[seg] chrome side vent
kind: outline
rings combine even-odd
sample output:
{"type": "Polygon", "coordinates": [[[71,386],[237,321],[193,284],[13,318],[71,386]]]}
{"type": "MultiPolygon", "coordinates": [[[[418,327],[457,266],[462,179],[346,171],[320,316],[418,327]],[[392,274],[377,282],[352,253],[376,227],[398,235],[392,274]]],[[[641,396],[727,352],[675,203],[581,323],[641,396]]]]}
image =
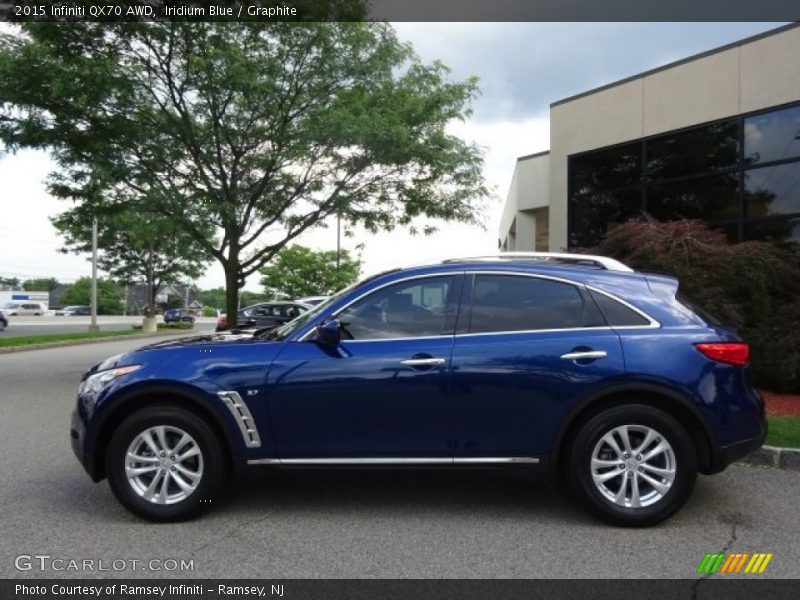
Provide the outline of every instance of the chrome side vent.
{"type": "Polygon", "coordinates": [[[247,406],[240,395],[235,391],[224,391],[217,394],[229,408],[240,429],[246,447],[253,448],[261,446],[260,437],[256,426],[252,416],[247,406]]]}

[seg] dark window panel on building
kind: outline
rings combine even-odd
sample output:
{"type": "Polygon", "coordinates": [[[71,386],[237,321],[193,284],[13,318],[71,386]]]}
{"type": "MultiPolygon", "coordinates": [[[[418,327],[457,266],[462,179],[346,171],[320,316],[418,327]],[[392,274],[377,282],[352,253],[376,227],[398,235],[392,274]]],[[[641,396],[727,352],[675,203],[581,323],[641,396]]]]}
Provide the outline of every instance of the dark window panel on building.
{"type": "Polygon", "coordinates": [[[759,240],[776,242],[788,248],[800,253],[800,217],[771,219],[754,222],[748,222],[745,224],[744,233],[746,240],[759,240]]]}
{"type": "Polygon", "coordinates": [[[572,194],[578,194],[602,191],[626,186],[641,181],[642,175],[641,152],[641,142],[618,146],[590,153],[570,159],[569,168],[572,179],[572,194]]]}
{"type": "Polygon", "coordinates": [[[608,230],[629,220],[642,217],[642,199],[640,187],[611,193],[607,192],[580,196],[572,200],[569,205],[569,245],[585,247],[593,246],[599,243],[608,230]]]}
{"type": "Polygon", "coordinates": [[[729,170],[737,168],[739,163],[740,133],[738,120],[730,120],[658,137],[647,141],[647,177],[652,180],[674,178],[729,170]]]}
{"type": "Polygon", "coordinates": [[[800,156],[800,106],[792,107],[760,114],[745,118],[744,123],[744,158],[746,167],[800,156]]]}
{"type": "Polygon", "coordinates": [[[751,219],[790,214],[800,213],[800,162],[793,162],[756,169],[750,169],[745,172],[745,191],[747,218],[751,219]]]}
{"type": "Polygon", "coordinates": [[[683,219],[702,219],[708,221],[720,221],[739,218],[738,181],[738,173],[652,185],[647,188],[647,213],[659,221],[667,221],[683,219]]]}

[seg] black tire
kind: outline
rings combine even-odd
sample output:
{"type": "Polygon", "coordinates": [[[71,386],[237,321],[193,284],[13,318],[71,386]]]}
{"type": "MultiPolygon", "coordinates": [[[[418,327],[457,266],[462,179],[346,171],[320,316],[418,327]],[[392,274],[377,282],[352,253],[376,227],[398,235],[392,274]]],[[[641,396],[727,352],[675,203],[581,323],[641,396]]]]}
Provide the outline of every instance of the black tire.
{"type": "Polygon", "coordinates": [[[570,487],[600,518],[614,525],[640,527],[654,525],[672,516],[687,500],[693,489],[697,474],[697,459],[696,450],[687,432],[679,422],[667,413],[647,405],[629,404],[608,409],[592,417],[581,426],[574,438],[567,464],[570,487]],[[664,485],[668,480],[646,469],[636,458],[645,457],[648,453],[633,454],[630,459],[623,459],[626,453],[619,433],[614,434],[614,439],[619,441],[618,446],[623,453],[620,459],[609,443],[601,443],[601,439],[616,428],[627,425],[631,427],[628,439],[635,450],[637,438],[641,443],[648,429],[657,435],[646,447],[655,450],[659,446],[661,438],[668,443],[672,451],[659,453],[649,461],[662,461],[655,467],[674,468],[674,479],[663,494],[644,479],[644,474],[664,485]],[[602,483],[604,489],[594,482],[592,459],[597,447],[598,458],[620,463],[613,466],[598,467],[597,475],[610,475],[615,468],[620,469],[620,476],[614,476],[602,483]],[[650,505],[635,507],[629,505],[633,500],[633,480],[642,494],[640,499],[644,505],[645,492],[650,494],[650,505]],[[623,484],[627,486],[618,505],[610,496],[615,490],[618,494],[623,484]]]}
{"type": "MultiPolygon", "coordinates": [[[[197,515],[211,504],[228,474],[227,466],[219,439],[207,422],[193,413],[178,407],[166,405],[158,405],[144,408],[125,419],[113,433],[106,457],[106,473],[111,489],[121,504],[134,514],[148,520],[158,522],[172,522],[185,520],[197,515]],[[178,430],[189,434],[199,449],[202,462],[202,474],[194,490],[183,499],[171,504],[160,504],[146,499],[137,493],[126,474],[126,457],[129,447],[139,435],[150,428],[164,426],[178,430]]],[[[177,484],[169,483],[173,488],[177,484]]]]}

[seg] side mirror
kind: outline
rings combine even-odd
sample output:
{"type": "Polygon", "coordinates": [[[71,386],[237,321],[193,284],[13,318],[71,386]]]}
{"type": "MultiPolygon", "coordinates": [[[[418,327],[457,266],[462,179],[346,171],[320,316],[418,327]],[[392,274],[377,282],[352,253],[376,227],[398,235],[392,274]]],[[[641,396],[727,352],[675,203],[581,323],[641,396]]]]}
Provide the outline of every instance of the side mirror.
{"type": "Polygon", "coordinates": [[[331,319],[317,325],[316,330],[316,341],[324,346],[334,348],[339,345],[341,338],[340,322],[335,319],[331,319]]]}

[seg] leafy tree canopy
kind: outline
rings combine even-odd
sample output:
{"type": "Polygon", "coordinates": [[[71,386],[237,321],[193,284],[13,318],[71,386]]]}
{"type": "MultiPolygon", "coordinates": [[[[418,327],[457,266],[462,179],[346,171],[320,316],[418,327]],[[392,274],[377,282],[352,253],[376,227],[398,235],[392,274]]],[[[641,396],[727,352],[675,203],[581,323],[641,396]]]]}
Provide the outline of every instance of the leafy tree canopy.
{"type": "Polygon", "coordinates": [[[267,292],[277,290],[283,293],[289,298],[317,295],[329,295],[356,281],[360,273],[361,265],[360,259],[351,257],[346,250],[341,251],[337,262],[337,251],[316,251],[300,245],[293,245],[282,249],[262,271],[261,283],[267,292]]]}
{"type": "Polygon", "coordinates": [[[144,282],[148,291],[148,305],[151,315],[155,308],[155,295],[162,284],[183,282],[200,276],[208,256],[192,237],[182,230],[175,230],[170,220],[162,214],[148,210],[149,204],[140,201],[121,209],[111,210],[93,202],[89,199],[52,219],[54,226],[66,238],[64,252],[71,250],[77,253],[91,252],[92,246],[92,220],[96,217],[98,221],[99,266],[116,280],[126,284],[144,282]]]}
{"type": "Polygon", "coordinates": [[[49,292],[55,289],[59,284],[56,278],[36,278],[25,280],[22,284],[22,289],[26,291],[47,291],[49,292]]]}
{"type": "Polygon", "coordinates": [[[290,242],[336,213],[348,224],[360,224],[372,231],[424,222],[428,232],[433,218],[475,223],[487,193],[482,174],[481,150],[448,133],[447,123],[468,117],[470,103],[478,91],[476,80],[451,81],[443,63],[422,64],[409,45],[400,42],[389,24],[360,22],[296,23],[263,22],[239,23],[109,23],[26,23],[21,35],[7,36],[0,43],[0,138],[10,147],[50,148],[60,168],[50,185],[52,194],[115,209],[145,198],[179,230],[191,235],[200,249],[218,260],[225,270],[228,314],[235,310],[238,288],[290,242]]]}
{"type": "MultiPolygon", "coordinates": [[[[122,293],[118,286],[111,280],[99,278],[97,284],[97,310],[98,314],[110,315],[116,315],[121,313],[122,307],[122,293]]],[[[62,304],[67,305],[89,305],[91,297],[91,277],[83,277],[67,288],[62,297],[62,304]]]]}
{"type": "Polygon", "coordinates": [[[20,284],[20,280],[15,277],[4,277],[0,276],[0,286],[11,289],[17,289],[20,284]]]}

